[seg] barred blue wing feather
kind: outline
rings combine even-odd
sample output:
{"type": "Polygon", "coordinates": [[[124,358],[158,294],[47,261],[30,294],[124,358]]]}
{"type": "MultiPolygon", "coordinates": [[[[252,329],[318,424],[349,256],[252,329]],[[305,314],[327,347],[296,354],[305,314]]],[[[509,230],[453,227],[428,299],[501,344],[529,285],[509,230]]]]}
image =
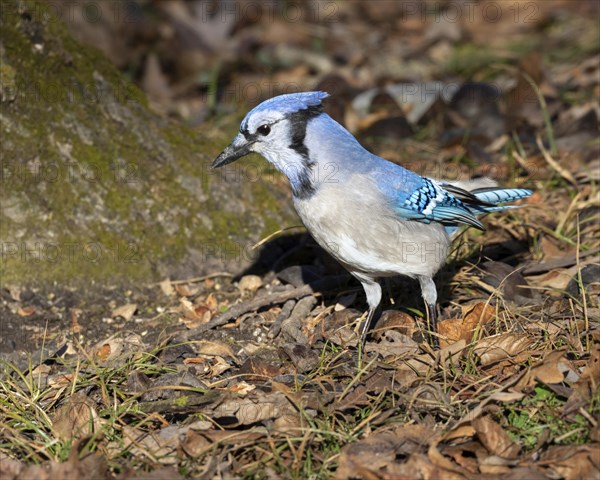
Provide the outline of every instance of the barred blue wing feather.
{"type": "MultiPolygon", "coordinates": [[[[484,228],[480,221],[475,217],[467,205],[453,195],[440,184],[427,178],[423,178],[422,185],[412,192],[410,196],[399,205],[398,212],[403,218],[415,220],[425,223],[437,222],[447,225],[455,225],[459,223],[464,223],[483,230],[484,228]]],[[[464,192],[468,198],[468,192],[464,191],[464,192]]],[[[453,188],[457,191],[460,189],[453,188]]]]}
{"type": "Polygon", "coordinates": [[[524,189],[507,189],[489,188],[476,190],[469,192],[448,184],[442,184],[423,177],[422,185],[412,192],[410,196],[401,203],[397,211],[403,218],[420,221],[425,223],[438,222],[448,226],[454,226],[463,223],[484,231],[484,226],[475,216],[479,215],[519,207],[498,205],[500,203],[509,202],[530,196],[532,191],[524,189]]]}
{"type": "Polygon", "coordinates": [[[509,189],[487,188],[479,189],[469,192],[482,201],[494,204],[510,202],[529,197],[533,192],[527,189],[519,189],[513,188],[509,189]]]}

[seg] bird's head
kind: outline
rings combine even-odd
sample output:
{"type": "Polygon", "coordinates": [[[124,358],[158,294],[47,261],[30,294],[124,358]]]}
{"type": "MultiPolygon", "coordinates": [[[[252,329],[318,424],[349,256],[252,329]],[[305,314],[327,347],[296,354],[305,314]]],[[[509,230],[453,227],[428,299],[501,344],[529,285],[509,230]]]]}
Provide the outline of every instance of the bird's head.
{"type": "Polygon", "coordinates": [[[312,163],[305,143],[306,127],[309,121],[323,113],[322,100],[329,95],[324,92],[305,92],[282,95],[272,98],[261,103],[247,114],[240,126],[240,131],[229,146],[213,161],[212,168],[218,168],[233,162],[253,152],[260,154],[264,157],[279,170],[287,176],[296,194],[301,193],[302,189],[310,188],[309,176],[312,163]]]}

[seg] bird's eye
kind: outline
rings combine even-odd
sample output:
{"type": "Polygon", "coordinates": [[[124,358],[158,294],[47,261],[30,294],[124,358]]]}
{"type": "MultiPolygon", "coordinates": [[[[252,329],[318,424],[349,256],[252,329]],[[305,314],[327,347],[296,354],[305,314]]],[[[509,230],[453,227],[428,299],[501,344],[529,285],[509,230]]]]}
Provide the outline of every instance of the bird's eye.
{"type": "Polygon", "coordinates": [[[271,129],[271,128],[269,125],[265,124],[258,127],[257,131],[260,135],[265,136],[266,136],[270,133],[271,129]]]}

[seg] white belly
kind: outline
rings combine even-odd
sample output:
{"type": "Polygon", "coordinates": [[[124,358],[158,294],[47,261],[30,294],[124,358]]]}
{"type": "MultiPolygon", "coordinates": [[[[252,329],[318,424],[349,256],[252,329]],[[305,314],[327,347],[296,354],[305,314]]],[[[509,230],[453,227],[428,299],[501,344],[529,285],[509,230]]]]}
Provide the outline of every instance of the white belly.
{"type": "Polygon", "coordinates": [[[314,195],[307,199],[294,199],[294,205],[301,219],[318,244],[345,266],[348,270],[366,273],[374,277],[402,274],[411,277],[418,275],[433,276],[444,263],[447,256],[450,241],[444,227],[438,223],[426,224],[414,221],[402,221],[394,214],[382,206],[381,199],[372,194],[366,194],[357,185],[353,184],[354,195],[342,185],[322,185],[314,195]]]}

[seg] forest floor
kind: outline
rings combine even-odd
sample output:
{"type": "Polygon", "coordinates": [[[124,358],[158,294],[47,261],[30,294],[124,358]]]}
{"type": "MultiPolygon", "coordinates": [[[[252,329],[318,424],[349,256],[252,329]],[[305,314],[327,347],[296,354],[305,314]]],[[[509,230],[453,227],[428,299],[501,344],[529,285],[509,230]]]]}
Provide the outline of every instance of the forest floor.
{"type": "MultiPolygon", "coordinates": [[[[426,15],[396,11],[403,2],[330,2],[320,17],[293,23],[276,15],[235,23],[213,22],[213,41],[228,38],[226,52],[169,59],[175,43],[189,42],[195,2],[159,2],[169,29],[186,29],[187,35],[128,37],[140,43],[126,52],[97,43],[143,87],[158,111],[182,117],[206,136],[233,135],[249,106],[241,103],[240,85],[271,86],[275,95],[291,85],[297,90],[322,89],[333,94],[325,108],[375,153],[428,176],[463,180],[484,176],[501,185],[531,188],[536,193],[519,203],[523,208],[485,217],[486,232],[460,231],[446,266],[438,275],[440,350],[433,350],[428,342],[426,318],[417,284],[401,277],[384,283],[384,312],[359,359],[356,330],[367,306],[362,289],[300,229],[243,250],[256,261],[246,273],[218,272],[200,278],[166,279],[153,285],[59,286],[51,290],[15,285],[1,288],[2,339],[0,353],[0,475],[5,479],[335,478],[340,479],[600,479],[600,145],[599,141],[600,51],[595,2],[544,2],[515,2],[496,23],[484,22],[481,5],[472,16],[456,18],[444,1],[426,15]],[[192,68],[211,72],[204,80],[189,72],[192,68]]],[[[154,15],[139,23],[163,33],[154,15]]]]}

